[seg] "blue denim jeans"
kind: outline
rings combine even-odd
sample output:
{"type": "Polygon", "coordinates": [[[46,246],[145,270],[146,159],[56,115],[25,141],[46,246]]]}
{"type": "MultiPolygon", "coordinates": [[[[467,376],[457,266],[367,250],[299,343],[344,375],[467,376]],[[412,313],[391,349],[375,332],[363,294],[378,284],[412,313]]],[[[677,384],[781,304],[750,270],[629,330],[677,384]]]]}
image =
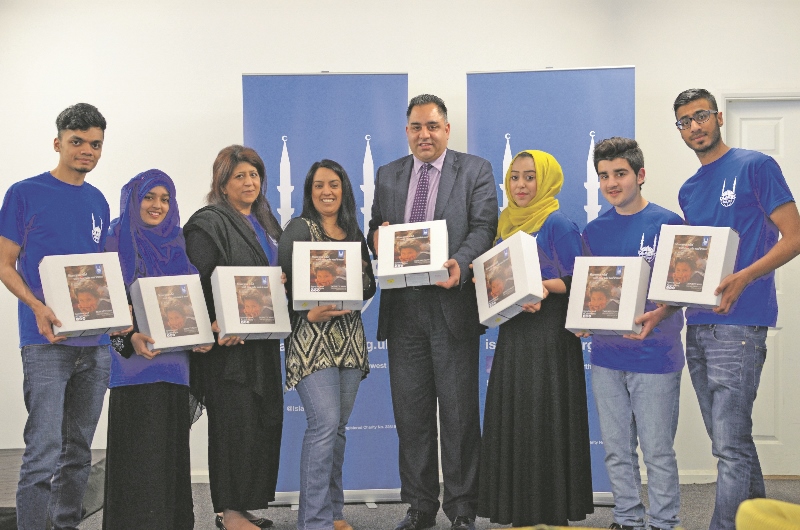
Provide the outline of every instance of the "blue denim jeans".
{"type": "Polygon", "coordinates": [[[297,528],[301,530],[333,530],[333,520],[343,519],[344,498],[343,494],[342,475],[346,441],[345,429],[354,405],[363,372],[355,368],[327,368],[313,373],[303,378],[296,386],[304,408],[308,424],[304,435],[301,455],[300,492],[297,528]]]}
{"type": "Polygon", "coordinates": [[[24,346],[21,351],[24,377],[23,390],[28,416],[24,431],[25,448],[16,497],[18,530],[43,530],[49,516],[53,530],[76,529],[82,514],[82,502],[91,466],[91,444],[101,412],[105,392],[109,382],[110,362],[109,346],[84,347],[46,344],[24,346]]]}
{"type": "Polygon", "coordinates": [[[687,361],[693,385],[696,392],[705,426],[712,443],[712,454],[718,459],[716,501],[711,523],[711,529],[735,529],[735,511],[741,502],[748,499],[765,497],[765,488],[759,460],[752,436],[752,412],[766,355],[766,327],[758,326],[718,325],[691,325],[687,327],[687,361]]]}
{"type": "Polygon", "coordinates": [[[650,374],[614,370],[592,365],[592,387],[596,402],[604,447],[606,452],[605,463],[612,487],[615,504],[613,515],[617,523],[638,528],[645,528],[645,509],[640,496],[641,480],[637,444],[641,447],[647,473],[649,506],[648,523],[654,527],[671,530],[679,524],[680,497],[678,468],[673,446],[678,422],[681,372],[662,374],[650,374]]]}

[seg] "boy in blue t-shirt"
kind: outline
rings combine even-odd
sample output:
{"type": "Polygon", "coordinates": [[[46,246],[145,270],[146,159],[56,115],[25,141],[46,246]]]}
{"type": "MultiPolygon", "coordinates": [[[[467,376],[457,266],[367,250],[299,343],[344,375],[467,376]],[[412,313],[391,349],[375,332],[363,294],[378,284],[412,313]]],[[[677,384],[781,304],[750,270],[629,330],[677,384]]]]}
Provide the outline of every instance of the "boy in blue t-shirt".
{"type": "Polygon", "coordinates": [[[678,95],[673,106],[682,140],[697,154],[702,166],[680,189],[679,200],[687,225],[731,227],[739,233],[740,240],[734,273],[724,278],[715,292],[722,295],[720,305],[712,310],[687,309],[687,362],[706,428],[712,441],[712,453],[718,460],[716,502],[711,524],[714,529],[735,529],[735,512],[743,500],[765,496],[764,480],[752,434],[752,411],[766,354],[767,327],[776,325],[777,309],[774,270],[800,253],[800,217],[792,195],[778,165],[772,158],[755,151],[730,148],[721,140],[722,113],[718,112],[715,98],[705,89],[689,89],[678,95]]]}
{"type": "MultiPolygon", "coordinates": [[[[592,383],[606,456],[605,462],[615,500],[613,528],[629,530],[646,528],[644,506],[640,497],[641,480],[636,452],[637,441],[641,447],[647,470],[649,506],[647,516],[650,529],[671,530],[677,526],[680,505],[678,469],[673,446],[678,420],[680,381],[685,359],[680,335],[684,319],[678,307],[660,306],[648,301],[643,315],[636,320],[644,326],[639,334],[623,336],[595,335],[591,341],[592,383]]],[[[598,256],[642,256],[652,268],[662,224],[683,224],[680,216],[645,200],[641,193],[645,178],[643,153],[634,139],[614,137],[600,142],[594,149],[594,164],[598,174],[601,193],[614,207],[586,225],[583,234],[586,254],[598,256]]]]}
{"type": "Polygon", "coordinates": [[[105,391],[109,381],[110,360],[108,335],[68,338],[54,336],[52,326],[72,315],[56,315],[44,302],[38,267],[43,256],[103,252],[109,220],[109,207],[101,192],[83,180],[101,157],[106,121],[95,107],[81,102],[66,109],[56,119],[58,134],[54,141],[54,150],[59,153],[59,162],[54,170],[13,184],[7,191],[0,212],[0,281],[18,298],[19,330],[24,379],[23,388],[28,417],[24,431],[25,448],[16,497],[17,525],[20,530],[42,530],[49,518],[52,529],[76,528],[81,518],[82,501],[91,465],[91,443],[102,408],[105,391]]]}

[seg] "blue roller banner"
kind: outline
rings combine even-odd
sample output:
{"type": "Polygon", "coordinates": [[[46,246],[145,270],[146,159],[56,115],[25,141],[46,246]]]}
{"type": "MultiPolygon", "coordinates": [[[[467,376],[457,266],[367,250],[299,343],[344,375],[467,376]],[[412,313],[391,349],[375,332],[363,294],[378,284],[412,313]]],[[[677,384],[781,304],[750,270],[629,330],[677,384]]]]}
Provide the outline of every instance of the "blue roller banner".
{"type": "MultiPolygon", "coordinates": [[[[488,159],[494,168],[501,211],[507,203],[503,185],[503,178],[514,154],[525,149],[536,149],[551,153],[561,164],[565,177],[564,187],[558,197],[562,211],[582,229],[591,220],[611,206],[600,195],[592,160],[595,142],[612,136],[634,137],[635,72],[633,67],[467,74],[468,152],[488,159]]],[[[593,484],[596,500],[607,500],[611,490],[604,464],[605,455],[591,385],[591,339],[583,341],[588,402],[593,484]]],[[[483,338],[481,360],[481,402],[483,407],[498,329],[492,329],[483,338]]]]}
{"type": "MultiPolygon", "coordinates": [[[[375,168],[408,154],[408,145],[405,133],[405,115],[408,99],[407,74],[320,74],[316,75],[243,75],[244,141],[264,158],[267,174],[266,193],[273,210],[282,226],[302,212],[303,185],[307,171],[314,162],[326,158],[339,162],[345,169],[352,183],[362,229],[366,234],[374,192],[375,168]]],[[[391,403],[386,342],[376,342],[377,319],[380,292],[364,308],[362,314],[368,343],[371,372],[361,385],[347,429],[347,444],[343,476],[347,501],[399,500],[398,442],[391,403]]],[[[284,428],[277,491],[282,493],[299,491],[300,452],[306,421],[299,395],[293,390],[285,394],[284,428]]],[[[277,500],[296,502],[297,496],[277,494],[277,500]]]]}

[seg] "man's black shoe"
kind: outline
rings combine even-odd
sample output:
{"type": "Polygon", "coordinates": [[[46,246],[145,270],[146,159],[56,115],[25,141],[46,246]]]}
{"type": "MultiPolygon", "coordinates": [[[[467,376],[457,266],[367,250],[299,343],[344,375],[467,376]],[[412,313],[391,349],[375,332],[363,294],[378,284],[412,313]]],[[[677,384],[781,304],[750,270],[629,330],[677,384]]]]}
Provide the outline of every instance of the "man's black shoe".
{"type": "Polygon", "coordinates": [[[405,517],[395,528],[395,530],[422,530],[436,526],[436,515],[411,508],[409,508],[405,517]]]}
{"type": "Polygon", "coordinates": [[[615,522],[610,525],[609,529],[624,530],[636,530],[636,528],[632,526],[626,525],[621,525],[615,522]]]}
{"type": "Polygon", "coordinates": [[[451,530],[475,530],[474,520],[466,516],[457,516],[453,521],[451,526],[451,530]]]}

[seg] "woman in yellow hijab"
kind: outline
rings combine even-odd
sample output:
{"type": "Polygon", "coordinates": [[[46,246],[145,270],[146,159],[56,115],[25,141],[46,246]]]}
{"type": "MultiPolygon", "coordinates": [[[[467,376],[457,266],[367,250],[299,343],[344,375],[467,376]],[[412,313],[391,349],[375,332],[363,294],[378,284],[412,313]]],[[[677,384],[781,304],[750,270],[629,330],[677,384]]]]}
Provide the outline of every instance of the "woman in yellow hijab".
{"type": "Polygon", "coordinates": [[[501,241],[521,230],[536,236],[545,297],[539,304],[525,304],[523,312],[501,325],[487,391],[481,456],[479,504],[478,514],[500,524],[511,524],[516,527],[543,524],[567,526],[567,520],[583,520],[593,509],[586,392],[581,341],[564,328],[574,259],[581,254],[581,239],[577,226],[559,211],[558,195],[564,179],[561,167],[553,156],[541,151],[523,151],[515,156],[505,177],[505,191],[509,200],[499,219],[497,242],[501,241]]]}

